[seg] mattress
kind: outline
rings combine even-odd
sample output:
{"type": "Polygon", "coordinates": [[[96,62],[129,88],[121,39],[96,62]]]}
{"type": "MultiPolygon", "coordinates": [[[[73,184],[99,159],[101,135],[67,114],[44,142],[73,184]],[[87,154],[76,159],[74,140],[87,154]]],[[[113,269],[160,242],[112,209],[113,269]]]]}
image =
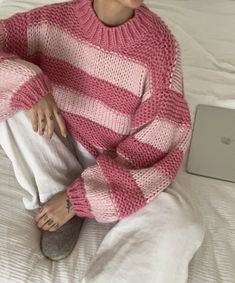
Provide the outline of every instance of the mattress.
{"type": "MultiPolygon", "coordinates": [[[[128,276],[124,278],[121,272],[113,280],[107,279],[112,277],[111,271],[98,259],[107,258],[119,267],[123,259],[115,257],[109,240],[116,235],[112,232],[114,228],[112,223],[99,223],[92,219],[86,219],[81,231],[79,239],[71,255],[66,259],[59,262],[51,262],[44,258],[39,249],[39,231],[35,226],[31,214],[25,210],[21,200],[24,194],[15,177],[12,164],[0,146],[0,259],[1,275],[0,282],[50,282],[115,283],[139,283],[144,281],[136,275],[135,281],[128,281],[128,276]],[[94,274],[93,278],[85,276],[88,274],[94,274]],[[103,275],[95,277],[96,272],[103,275]]],[[[235,39],[232,27],[235,27],[235,2],[230,0],[155,0],[145,1],[145,3],[167,23],[180,43],[182,51],[182,60],[184,79],[185,95],[189,105],[193,121],[197,104],[207,104],[235,109],[235,39]]],[[[188,174],[185,170],[187,154],[179,172],[168,193],[184,194],[198,209],[202,215],[205,226],[205,233],[188,266],[187,283],[231,283],[235,281],[235,184],[228,182],[188,174]]],[[[0,0],[0,18],[6,18],[18,11],[22,11],[53,2],[44,0],[38,1],[29,0],[25,1],[0,0]]],[[[155,283],[155,276],[163,266],[159,265],[154,272],[149,269],[153,274],[152,279],[146,280],[146,283],[155,283]]],[[[148,255],[139,253],[138,259],[145,258],[148,262],[148,255]]],[[[174,283],[186,283],[183,279],[178,278],[174,283]]],[[[130,262],[128,268],[135,268],[134,264],[130,262]]]]}

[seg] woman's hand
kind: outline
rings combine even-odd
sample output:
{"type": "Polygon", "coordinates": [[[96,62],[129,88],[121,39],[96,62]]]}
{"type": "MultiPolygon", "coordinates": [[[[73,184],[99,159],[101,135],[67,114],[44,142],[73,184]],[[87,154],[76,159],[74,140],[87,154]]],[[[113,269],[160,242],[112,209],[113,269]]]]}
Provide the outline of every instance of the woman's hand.
{"type": "Polygon", "coordinates": [[[53,96],[52,95],[48,95],[43,97],[42,97],[29,111],[31,118],[33,130],[37,133],[39,129],[39,135],[43,135],[46,127],[47,125],[47,139],[51,139],[52,136],[54,131],[55,123],[54,125],[54,120],[56,120],[60,128],[61,134],[66,138],[67,134],[65,122],[57,106],[53,96]]]}
{"type": "Polygon", "coordinates": [[[55,231],[60,227],[63,225],[72,218],[75,214],[75,213],[67,195],[66,191],[61,191],[63,192],[58,193],[52,197],[49,201],[47,201],[41,209],[35,216],[34,218],[37,223],[38,227],[43,229],[44,230],[55,231]]]}

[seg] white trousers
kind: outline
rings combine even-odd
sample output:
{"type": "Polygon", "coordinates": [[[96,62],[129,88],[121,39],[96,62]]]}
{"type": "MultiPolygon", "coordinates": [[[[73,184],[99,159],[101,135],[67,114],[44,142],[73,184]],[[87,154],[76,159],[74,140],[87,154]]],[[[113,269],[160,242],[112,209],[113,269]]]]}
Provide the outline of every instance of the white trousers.
{"type": "Polygon", "coordinates": [[[33,131],[29,112],[21,110],[10,118],[0,122],[0,143],[7,156],[11,160],[16,178],[22,188],[25,190],[26,194],[23,198],[23,202],[26,209],[35,209],[44,203],[56,193],[64,190],[74,180],[79,177],[84,168],[96,163],[95,159],[76,141],[72,137],[68,131],[65,139],[61,134],[58,124],[55,121],[55,129],[51,140],[48,140],[46,136],[41,136],[37,133],[33,131]]]}
{"type": "MultiPolygon", "coordinates": [[[[116,223],[107,234],[98,249],[82,283],[102,283],[107,282],[120,283],[139,282],[154,283],[186,283],[188,278],[188,266],[190,261],[203,241],[205,231],[200,213],[194,205],[186,186],[190,187],[190,184],[186,184],[179,179],[175,184],[175,188],[170,187],[156,197],[153,201],[137,212],[116,223]]],[[[76,141],[69,134],[67,139],[61,135],[57,124],[51,140],[47,140],[46,136],[41,136],[33,131],[29,113],[24,111],[19,111],[13,116],[0,123],[0,143],[13,165],[14,172],[17,180],[26,193],[23,202],[26,209],[34,209],[38,207],[56,193],[63,190],[87,167],[96,163],[95,159],[76,141]]]]}

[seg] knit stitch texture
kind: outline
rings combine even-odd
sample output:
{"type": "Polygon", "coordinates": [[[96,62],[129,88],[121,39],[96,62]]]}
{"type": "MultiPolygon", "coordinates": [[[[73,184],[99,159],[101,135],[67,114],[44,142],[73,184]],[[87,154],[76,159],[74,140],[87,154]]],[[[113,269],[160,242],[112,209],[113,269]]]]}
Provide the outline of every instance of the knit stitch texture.
{"type": "Polygon", "coordinates": [[[143,3],[135,12],[132,18],[119,26],[111,27],[100,21],[95,12],[92,0],[79,0],[52,4],[14,15],[7,19],[0,20],[0,121],[9,118],[20,109],[28,110],[44,96],[52,94],[66,122],[67,128],[74,138],[86,148],[94,157],[97,163],[87,168],[65,189],[77,215],[81,217],[95,218],[98,222],[113,222],[133,214],[155,198],[174,181],[190,141],[192,128],[189,110],[184,94],[180,45],[163,20],[143,3]]]}

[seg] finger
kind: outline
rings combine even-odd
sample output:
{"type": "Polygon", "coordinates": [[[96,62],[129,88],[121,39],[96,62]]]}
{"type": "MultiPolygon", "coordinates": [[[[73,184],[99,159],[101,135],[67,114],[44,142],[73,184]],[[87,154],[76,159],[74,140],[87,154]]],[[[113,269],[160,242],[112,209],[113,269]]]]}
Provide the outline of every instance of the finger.
{"type": "Polygon", "coordinates": [[[33,131],[37,132],[38,130],[38,115],[36,110],[32,109],[28,112],[30,112],[31,119],[33,131]]]}
{"type": "Polygon", "coordinates": [[[60,111],[56,106],[54,109],[54,113],[55,117],[60,129],[61,133],[64,137],[67,137],[67,131],[66,127],[65,122],[62,115],[61,116],[60,111]]]}
{"type": "Polygon", "coordinates": [[[54,115],[53,111],[49,110],[46,111],[47,125],[47,138],[50,139],[51,139],[52,136],[54,131],[54,115]]]}
{"type": "Polygon", "coordinates": [[[39,135],[43,135],[45,131],[46,123],[46,118],[44,113],[40,110],[38,110],[38,116],[39,124],[38,122],[39,126],[39,135]]]}
{"type": "Polygon", "coordinates": [[[44,224],[42,227],[43,230],[49,230],[55,223],[53,219],[50,219],[45,223],[44,224]]]}

